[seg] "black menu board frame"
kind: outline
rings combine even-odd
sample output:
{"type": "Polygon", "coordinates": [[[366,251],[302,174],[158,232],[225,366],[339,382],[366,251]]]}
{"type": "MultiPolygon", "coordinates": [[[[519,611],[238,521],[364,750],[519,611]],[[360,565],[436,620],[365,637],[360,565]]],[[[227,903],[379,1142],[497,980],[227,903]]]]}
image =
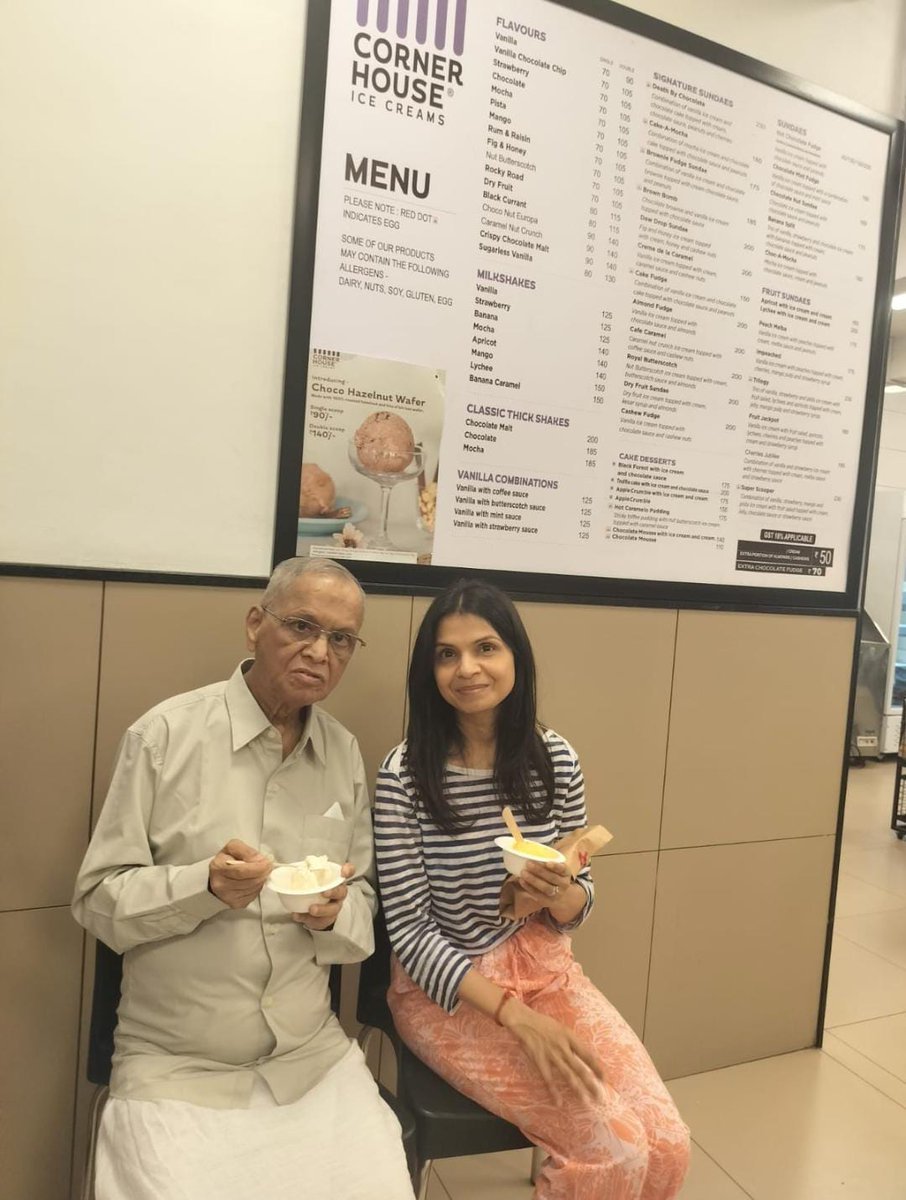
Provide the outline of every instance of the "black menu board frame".
{"type": "MultiPolygon", "coordinates": [[[[501,571],[434,564],[422,565],[353,559],[346,563],[370,592],[394,594],[430,594],[453,579],[474,573],[493,579],[515,596],[568,602],[665,605],[840,614],[857,612],[863,584],[875,466],[877,456],[904,153],[904,124],[714,42],[606,0],[546,0],[555,7],[569,9],[747,77],[771,89],[777,89],[884,134],[888,139],[868,371],[845,589],[828,590],[560,574],[544,571],[501,571]]],[[[309,5],[286,362],[274,562],[296,553],[299,476],[305,422],[319,209],[320,170],[326,94],[331,0],[315,0],[309,5]]]]}

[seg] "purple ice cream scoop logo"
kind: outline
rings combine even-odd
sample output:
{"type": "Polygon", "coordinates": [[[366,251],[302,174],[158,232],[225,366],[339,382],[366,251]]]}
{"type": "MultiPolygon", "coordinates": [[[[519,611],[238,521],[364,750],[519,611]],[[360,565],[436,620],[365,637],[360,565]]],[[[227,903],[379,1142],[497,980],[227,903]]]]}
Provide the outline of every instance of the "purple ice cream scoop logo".
{"type": "Polygon", "coordinates": [[[467,0],[413,0],[396,0],[395,6],[386,0],[356,0],[357,22],[363,28],[369,25],[373,9],[376,28],[381,33],[387,33],[391,28],[391,9],[395,7],[396,19],[391,29],[399,39],[404,40],[412,33],[418,45],[426,45],[430,36],[437,51],[443,51],[449,42],[454,54],[461,57],[464,43],[467,0]]]}
{"type": "Polygon", "coordinates": [[[351,100],[365,107],[382,107],[388,112],[435,125],[444,125],[444,104],[462,85],[462,64],[460,60],[464,49],[467,0],[355,0],[358,30],[353,37],[353,57],[351,65],[351,100]]]}

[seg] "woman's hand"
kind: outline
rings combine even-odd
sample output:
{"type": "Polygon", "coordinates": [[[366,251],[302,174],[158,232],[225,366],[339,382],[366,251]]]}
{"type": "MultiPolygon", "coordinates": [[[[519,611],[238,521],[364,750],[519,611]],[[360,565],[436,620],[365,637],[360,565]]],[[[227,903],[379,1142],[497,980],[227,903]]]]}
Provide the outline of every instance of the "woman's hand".
{"type": "Polygon", "coordinates": [[[559,1100],[561,1090],[564,1086],[581,1100],[599,1101],[604,1077],[602,1066],[594,1053],[572,1031],[551,1017],[535,1012],[516,998],[510,998],[504,1005],[499,1015],[500,1023],[514,1034],[544,1079],[555,1101],[559,1100]]]}
{"type": "Polygon", "coordinates": [[[522,871],[517,878],[518,885],[537,903],[544,907],[549,908],[560,900],[573,881],[566,863],[537,861],[525,863],[522,871]]]}

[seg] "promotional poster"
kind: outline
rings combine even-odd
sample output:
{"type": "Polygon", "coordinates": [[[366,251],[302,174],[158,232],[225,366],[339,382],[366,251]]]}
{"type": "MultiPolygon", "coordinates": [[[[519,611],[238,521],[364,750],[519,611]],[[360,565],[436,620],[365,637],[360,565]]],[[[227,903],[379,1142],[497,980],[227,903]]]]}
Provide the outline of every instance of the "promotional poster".
{"type": "Polygon", "coordinates": [[[544,0],[334,0],[331,12],[303,459],[330,478],[305,470],[300,489],[299,552],[487,569],[834,591],[845,587],[868,368],[889,137],[883,132],[774,87],[544,0]],[[314,478],[322,499],[303,496],[314,478]]]}

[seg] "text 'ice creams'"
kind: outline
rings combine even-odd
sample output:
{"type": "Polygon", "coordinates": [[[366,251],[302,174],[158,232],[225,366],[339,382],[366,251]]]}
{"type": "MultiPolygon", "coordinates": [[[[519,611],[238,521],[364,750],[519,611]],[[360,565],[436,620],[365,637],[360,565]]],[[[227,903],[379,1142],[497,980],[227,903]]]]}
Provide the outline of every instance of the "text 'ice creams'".
{"type": "Polygon", "coordinates": [[[394,413],[381,411],[368,416],[353,436],[359,462],[365,470],[380,473],[395,473],[406,471],[414,457],[415,443],[412,431],[405,419],[394,413]]]}

